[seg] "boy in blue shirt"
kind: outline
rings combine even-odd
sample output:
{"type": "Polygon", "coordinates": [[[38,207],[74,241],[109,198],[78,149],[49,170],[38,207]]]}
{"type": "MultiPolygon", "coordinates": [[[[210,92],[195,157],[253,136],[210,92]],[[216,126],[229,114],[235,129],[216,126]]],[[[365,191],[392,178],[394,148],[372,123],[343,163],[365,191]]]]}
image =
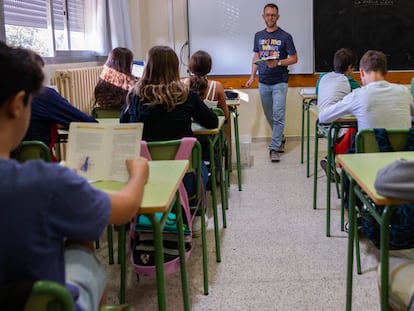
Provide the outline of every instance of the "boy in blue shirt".
{"type": "Polygon", "coordinates": [[[35,62],[36,54],[31,51],[20,48],[11,48],[0,41],[0,73],[2,71],[0,97],[0,173],[2,177],[0,184],[1,215],[0,220],[0,241],[2,252],[0,259],[0,287],[26,281],[49,280],[78,287],[80,295],[76,301],[77,310],[98,310],[105,289],[106,273],[93,254],[93,241],[99,238],[108,223],[121,225],[129,221],[138,212],[148,174],[148,165],[145,159],[127,160],[126,165],[130,175],[129,181],[119,193],[109,195],[94,188],[82,177],[77,175],[72,169],[39,160],[34,160],[21,163],[10,159],[9,154],[20,142],[26,133],[30,119],[32,96],[40,90],[44,77],[41,67],[35,62]]]}

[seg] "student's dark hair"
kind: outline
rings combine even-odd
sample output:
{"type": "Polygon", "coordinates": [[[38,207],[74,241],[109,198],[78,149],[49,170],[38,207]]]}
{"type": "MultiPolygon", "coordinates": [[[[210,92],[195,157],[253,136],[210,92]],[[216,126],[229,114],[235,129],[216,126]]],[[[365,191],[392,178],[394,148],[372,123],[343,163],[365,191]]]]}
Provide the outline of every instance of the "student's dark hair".
{"type": "Polygon", "coordinates": [[[368,50],[362,57],[360,61],[360,68],[364,69],[366,73],[375,72],[380,72],[384,76],[387,72],[387,58],[385,54],[383,52],[379,51],[372,50],[368,50]]]}
{"type": "Polygon", "coordinates": [[[279,10],[279,9],[277,5],[273,3],[267,3],[264,7],[263,11],[267,8],[273,8],[277,10],[278,12],[279,10]]]}
{"type": "Polygon", "coordinates": [[[179,61],[177,55],[174,50],[167,46],[153,46],[148,52],[147,61],[141,78],[131,91],[137,95],[145,103],[149,105],[156,105],[158,104],[166,106],[167,111],[173,110],[177,104],[182,104],[187,100],[188,94],[188,88],[181,82],[178,67],[179,69],[179,61]]]}
{"type": "Polygon", "coordinates": [[[189,69],[193,75],[190,78],[190,90],[194,92],[200,96],[204,94],[205,90],[207,89],[208,83],[206,76],[211,70],[212,64],[212,60],[210,54],[205,51],[200,50],[197,51],[191,56],[189,64],[189,69]]]}
{"type": "MultiPolygon", "coordinates": [[[[129,90],[122,88],[100,78],[94,90],[94,101],[93,106],[105,109],[117,109],[121,110],[123,105],[125,102],[127,94],[129,90]]],[[[117,47],[110,52],[107,58],[105,65],[113,69],[126,75],[126,79],[135,80],[131,72],[132,69],[133,55],[132,51],[127,48],[121,47],[117,47]]]]}
{"type": "Polygon", "coordinates": [[[107,59],[105,65],[118,71],[127,74],[131,74],[131,68],[133,60],[133,55],[132,51],[127,48],[121,47],[117,47],[112,50],[109,54],[107,59]]]}
{"type": "Polygon", "coordinates": [[[0,94],[0,107],[5,104],[20,91],[26,91],[24,102],[28,105],[28,99],[31,94],[36,94],[42,86],[44,78],[43,72],[36,59],[38,55],[32,51],[21,48],[14,48],[8,47],[5,43],[0,41],[0,70],[1,74],[0,83],[1,87],[0,94]]]}
{"type": "Polygon", "coordinates": [[[357,57],[356,55],[351,49],[347,48],[342,48],[338,50],[337,50],[334,56],[334,62],[333,60],[334,67],[334,71],[337,72],[343,73],[349,69],[347,68],[351,65],[356,66],[357,62],[357,57]]]}

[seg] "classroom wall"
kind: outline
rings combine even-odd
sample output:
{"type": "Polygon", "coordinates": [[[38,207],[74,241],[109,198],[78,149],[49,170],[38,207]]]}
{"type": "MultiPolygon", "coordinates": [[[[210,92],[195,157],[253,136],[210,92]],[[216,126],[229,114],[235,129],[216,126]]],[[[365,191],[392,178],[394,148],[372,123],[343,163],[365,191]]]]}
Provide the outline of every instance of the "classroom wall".
{"type": "MultiPolygon", "coordinates": [[[[179,56],[182,48],[188,37],[187,26],[187,13],[186,0],[129,0],[132,31],[135,58],[141,58],[145,59],[146,51],[154,45],[163,44],[173,47],[179,56]]],[[[247,134],[258,138],[271,136],[271,131],[263,114],[260,102],[259,94],[257,88],[250,89],[241,89],[242,95],[241,105],[239,109],[240,114],[239,121],[240,134],[247,134]]],[[[288,91],[287,102],[285,136],[300,136],[301,124],[301,99],[299,95],[299,91],[300,87],[290,87],[288,91]]],[[[180,67],[180,71],[183,76],[187,75],[186,70],[188,50],[185,46],[182,54],[186,56],[183,60],[184,64],[180,67]]],[[[249,64],[252,59],[249,58],[245,60],[249,64]]],[[[260,16],[261,12],[251,12],[260,16]]],[[[301,38],[294,38],[295,42],[301,38]]]]}

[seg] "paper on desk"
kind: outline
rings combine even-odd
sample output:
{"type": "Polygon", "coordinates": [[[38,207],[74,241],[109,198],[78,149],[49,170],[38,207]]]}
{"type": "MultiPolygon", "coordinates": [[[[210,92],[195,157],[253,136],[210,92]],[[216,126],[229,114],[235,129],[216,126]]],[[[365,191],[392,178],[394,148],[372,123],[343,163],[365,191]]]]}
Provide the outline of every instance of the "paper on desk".
{"type": "Polygon", "coordinates": [[[303,88],[300,90],[300,94],[303,95],[316,95],[316,88],[303,88]]]}

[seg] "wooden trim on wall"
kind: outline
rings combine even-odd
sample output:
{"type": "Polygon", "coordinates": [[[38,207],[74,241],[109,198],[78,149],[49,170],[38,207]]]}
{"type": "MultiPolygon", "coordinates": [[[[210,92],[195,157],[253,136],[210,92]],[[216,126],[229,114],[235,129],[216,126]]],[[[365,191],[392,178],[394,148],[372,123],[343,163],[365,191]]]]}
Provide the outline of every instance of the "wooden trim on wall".
{"type": "MultiPolygon", "coordinates": [[[[314,87],[320,74],[293,74],[289,76],[289,87],[314,87]]],[[[248,80],[249,76],[247,75],[241,75],[237,76],[210,76],[209,78],[219,81],[222,83],[225,89],[239,89],[244,88],[244,83],[248,80]]],[[[386,79],[387,81],[399,84],[410,84],[411,80],[414,76],[414,72],[410,71],[411,72],[388,72],[386,79]]],[[[359,73],[357,72],[352,74],[352,77],[361,83],[359,73]]],[[[257,88],[257,76],[252,88],[257,88]]]]}

